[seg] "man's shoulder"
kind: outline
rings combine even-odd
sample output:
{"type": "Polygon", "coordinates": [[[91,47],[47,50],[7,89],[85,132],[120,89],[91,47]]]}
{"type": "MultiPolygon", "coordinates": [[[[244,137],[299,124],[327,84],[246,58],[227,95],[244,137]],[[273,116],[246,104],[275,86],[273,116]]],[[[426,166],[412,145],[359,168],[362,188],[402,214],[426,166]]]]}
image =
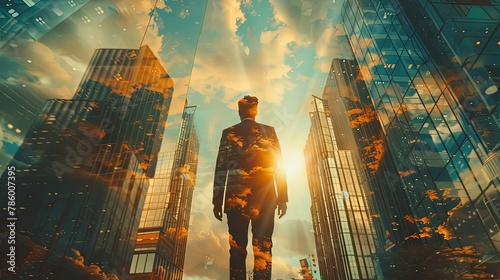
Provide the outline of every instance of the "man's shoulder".
{"type": "MultiPolygon", "coordinates": [[[[239,129],[243,129],[249,125],[249,123],[241,122],[236,124],[235,124],[224,129],[223,132],[224,133],[228,133],[239,129]]],[[[261,123],[253,121],[251,124],[258,126],[261,130],[270,131],[274,131],[274,127],[261,123]]]]}
{"type": "Polygon", "coordinates": [[[270,131],[274,131],[274,127],[272,126],[260,123],[255,122],[257,123],[256,124],[260,126],[264,129],[270,131]]]}
{"type": "Polygon", "coordinates": [[[233,125],[232,125],[224,129],[223,128],[223,133],[226,133],[234,130],[237,125],[237,124],[233,125]]]}

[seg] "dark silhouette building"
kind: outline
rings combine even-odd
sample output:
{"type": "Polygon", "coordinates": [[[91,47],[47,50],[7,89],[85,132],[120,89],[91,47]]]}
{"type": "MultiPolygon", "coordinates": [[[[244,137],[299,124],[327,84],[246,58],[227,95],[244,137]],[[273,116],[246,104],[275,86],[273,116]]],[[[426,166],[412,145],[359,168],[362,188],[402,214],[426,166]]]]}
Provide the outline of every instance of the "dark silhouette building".
{"type": "MultiPolygon", "coordinates": [[[[16,168],[16,208],[18,248],[16,276],[22,279],[26,277],[65,279],[72,277],[85,279],[86,275],[100,271],[124,276],[131,262],[141,213],[148,185],[148,178],[153,177],[173,90],[172,80],[148,47],[144,46],[137,50],[101,49],[96,51],[73,99],[69,100],[48,100],[40,118],[34,122],[10,165],[16,168]]],[[[6,181],[7,171],[1,179],[6,181]]],[[[2,216],[7,215],[4,208],[2,216]]]]}

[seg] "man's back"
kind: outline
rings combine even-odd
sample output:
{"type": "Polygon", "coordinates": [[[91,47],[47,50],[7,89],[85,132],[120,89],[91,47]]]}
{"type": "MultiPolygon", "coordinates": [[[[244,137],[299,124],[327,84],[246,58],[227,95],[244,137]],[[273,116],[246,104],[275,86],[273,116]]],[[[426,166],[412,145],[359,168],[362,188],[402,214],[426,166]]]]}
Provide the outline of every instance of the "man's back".
{"type": "Polygon", "coordinates": [[[253,96],[244,96],[238,103],[241,122],[228,128],[223,131],[218,152],[214,181],[213,212],[216,219],[222,221],[223,211],[227,216],[230,250],[230,280],[246,279],[246,263],[248,236],[248,231],[251,220],[252,241],[254,256],[254,279],[265,280],[271,280],[272,256],[272,235],[274,228],[274,217],[277,207],[279,219],[286,214],[288,197],[286,180],[284,172],[279,166],[281,159],[281,150],[274,128],[255,122],[255,117],[258,111],[258,99],[253,96]],[[277,189],[276,193],[274,181],[276,181],[277,189]],[[221,210],[224,203],[224,211],[221,210]]]}
{"type": "Polygon", "coordinates": [[[245,201],[245,208],[252,208],[260,210],[264,207],[276,207],[277,203],[277,197],[274,185],[274,179],[276,178],[279,193],[279,187],[285,185],[286,190],[286,181],[283,181],[285,176],[275,176],[280,174],[278,167],[281,156],[279,143],[273,127],[258,123],[250,119],[246,119],[241,122],[228,128],[223,131],[216,168],[216,172],[228,172],[227,177],[227,184],[225,210],[226,212],[235,206],[235,199],[245,201]]]}

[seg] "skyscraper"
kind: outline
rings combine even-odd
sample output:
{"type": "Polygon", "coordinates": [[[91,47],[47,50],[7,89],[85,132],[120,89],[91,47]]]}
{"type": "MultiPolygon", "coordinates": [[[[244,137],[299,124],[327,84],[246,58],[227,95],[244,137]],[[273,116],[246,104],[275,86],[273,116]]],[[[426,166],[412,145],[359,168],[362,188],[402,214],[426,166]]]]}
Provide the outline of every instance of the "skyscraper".
{"type": "Polygon", "coordinates": [[[150,179],[150,187],[147,194],[145,206],[142,215],[133,258],[130,269],[131,279],[182,279],[192,199],[195,183],[198,159],[199,144],[194,125],[194,118],[196,107],[191,106],[184,109],[176,150],[168,152],[160,153],[157,173],[154,179],[150,179]]]}
{"type": "Polygon", "coordinates": [[[19,277],[81,277],[98,267],[104,271],[120,275],[125,274],[131,262],[140,217],[148,185],[148,178],[153,176],[173,90],[171,79],[147,46],[137,50],[120,50],[114,49],[96,50],[73,100],[48,100],[41,116],[33,125],[11,163],[16,169],[16,180],[20,183],[16,190],[17,222],[16,226],[19,249],[17,268],[19,277]]]}
{"type": "Polygon", "coordinates": [[[415,239],[436,249],[432,253],[452,261],[446,265],[453,268],[444,273],[451,277],[467,277],[473,275],[500,277],[497,270],[492,274],[486,267],[499,264],[500,226],[498,222],[499,172],[498,151],[500,138],[498,105],[500,100],[500,94],[498,90],[500,61],[498,13],[500,6],[497,1],[383,1],[358,0],[345,2],[342,12],[344,26],[383,131],[388,153],[395,163],[408,200],[400,202],[407,203],[412,213],[405,218],[419,229],[404,239],[415,239]]]}
{"type": "Polygon", "coordinates": [[[376,266],[374,232],[369,209],[366,184],[360,168],[359,158],[349,148],[348,142],[343,140],[353,139],[345,134],[352,134],[349,122],[335,119],[336,115],[327,100],[313,97],[313,111],[310,115],[312,123],[305,150],[306,166],[311,197],[311,210],[319,268],[321,275],[324,279],[376,279],[376,266]]]}
{"type": "Polygon", "coordinates": [[[128,148],[134,151],[142,167],[149,177],[153,177],[157,160],[156,156],[159,151],[173,92],[173,81],[148,46],[143,46],[140,50],[130,49],[99,49],[95,52],[73,99],[106,100],[113,103],[117,108],[120,122],[113,126],[109,141],[118,143],[127,142],[128,148]]]}
{"type": "Polygon", "coordinates": [[[370,211],[378,238],[376,240],[379,248],[389,251],[395,246],[402,247],[412,244],[419,244],[418,240],[404,238],[417,231],[417,227],[406,219],[408,215],[412,215],[399,173],[390,154],[390,150],[376,113],[373,107],[367,87],[356,61],[347,59],[333,59],[331,69],[326,82],[323,98],[330,104],[332,119],[336,120],[333,124],[334,130],[338,131],[336,140],[345,149],[351,150],[362,166],[362,170],[359,174],[365,183],[369,196],[370,211]]]}

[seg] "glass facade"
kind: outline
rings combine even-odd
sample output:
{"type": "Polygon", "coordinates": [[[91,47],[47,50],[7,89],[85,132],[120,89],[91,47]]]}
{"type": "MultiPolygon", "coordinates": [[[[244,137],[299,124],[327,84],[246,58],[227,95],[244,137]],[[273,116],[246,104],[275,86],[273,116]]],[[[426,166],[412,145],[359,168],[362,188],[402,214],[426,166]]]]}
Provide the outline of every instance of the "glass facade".
{"type": "MultiPolygon", "coordinates": [[[[499,4],[493,1],[382,1],[361,0],[345,2],[342,12],[345,29],[360,68],[361,77],[367,86],[373,107],[383,130],[389,153],[394,161],[412,213],[404,218],[418,227],[418,231],[404,239],[417,239],[426,244],[439,246],[436,253],[455,251],[467,255],[468,259],[450,256],[454,270],[448,274],[466,277],[483,273],[484,264],[499,266],[500,230],[497,221],[498,213],[494,210],[499,193],[498,164],[499,115],[498,108],[500,92],[498,91],[500,54],[499,44],[500,34],[498,30],[499,4]]],[[[484,273],[499,278],[498,269],[492,274],[484,273]]]]}
{"type": "Polygon", "coordinates": [[[347,59],[333,59],[330,72],[326,82],[323,97],[330,105],[330,111],[337,142],[342,149],[351,150],[354,158],[362,168],[358,174],[364,182],[369,193],[370,212],[376,231],[378,250],[390,251],[404,246],[419,244],[418,240],[404,238],[416,231],[417,227],[405,218],[412,213],[407,197],[394,162],[389,152],[389,148],[375,110],[374,111],[370,96],[356,61],[347,59]]]}
{"type": "Polygon", "coordinates": [[[333,120],[328,101],[314,97],[313,104],[314,111],[310,114],[312,124],[305,150],[306,166],[311,197],[311,210],[320,272],[323,279],[376,279],[375,265],[376,267],[374,232],[369,210],[366,194],[366,188],[359,175],[360,169],[350,150],[342,149],[345,143],[341,141],[337,142],[336,135],[351,131],[334,130],[333,120]]]}
{"type": "Polygon", "coordinates": [[[16,178],[21,181],[16,197],[19,222],[16,226],[19,239],[33,242],[22,243],[24,254],[17,255],[26,262],[16,273],[22,278],[72,275],[70,271],[58,268],[58,263],[66,257],[72,259],[84,256],[86,261],[91,262],[109,272],[118,272],[130,262],[133,250],[133,243],[129,239],[136,236],[132,228],[137,227],[139,220],[137,211],[142,208],[148,183],[139,162],[133,152],[125,149],[115,150],[104,140],[107,129],[103,124],[117,116],[106,102],[63,100],[49,100],[41,119],[32,127],[11,164],[17,168],[16,178]],[[40,251],[44,253],[38,259],[32,257],[40,251]],[[88,127],[93,127],[92,133],[89,133],[88,127]],[[101,174],[95,170],[107,170],[101,174]]]}
{"type": "Polygon", "coordinates": [[[159,154],[158,168],[155,177],[151,179],[142,216],[130,272],[135,280],[144,279],[182,279],[190,218],[191,206],[196,177],[198,161],[199,144],[194,125],[194,118],[196,107],[185,107],[183,115],[176,151],[164,152],[159,154]]]}
{"type": "Polygon", "coordinates": [[[9,0],[0,5],[0,30],[5,31],[0,33],[0,48],[7,44],[16,44],[20,40],[28,40],[26,39],[38,40],[44,35],[85,5],[89,0],[57,1],[53,0],[43,1],[38,0],[18,1],[9,0]]]}
{"type": "Polygon", "coordinates": [[[58,99],[48,100],[40,117],[32,126],[11,163],[17,169],[16,178],[22,182],[16,193],[17,215],[20,221],[16,227],[20,238],[33,241],[24,243],[23,251],[27,254],[17,256],[26,262],[16,273],[22,278],[65,277],[73,273],[59,267],[62,260],[73,260],[75,265],[93,265],[105,271],[120,275],[130,266],[138,227],[148,185],[148,174],[152,172],[151,163],[158,153],[170,102],[172,85],[166,74],[147,71],[145,76],[140,70],[149,67],[150,62],[157,64],[148,48],[144,47],[139,50],[98,50],[83,79],[74,99],[58,99]],[[102,84],[111,80],[120,68],[110,67],[103,70],[97,63],[116,57],[116,53],[123,54],[124,64],[128,58],[133,66],[123,66],[125,72],[148,84],[142,87],[126,87],[121,91],[113,88],[116,84],[102,84]],[[41,259],[32,259],[33,254],[43,251],[41,259]],[[91,76],[97,71],[101,72],[98,79],[91,76]]]}
{"type": "Polygon", "coordinates": [[[104,49],[96,50],[77,90],[74,99],[107,100],[113,103],[116,107],[121,121],[113,126],[110,142],[125,142],[128,147],[136,153],[142,167],[150,178],[154,176],[157,159],[155,155],[159,152],[173,93],[173,81],[148,46],[143,46],[140,50],[128,49],[104,49]]]}

